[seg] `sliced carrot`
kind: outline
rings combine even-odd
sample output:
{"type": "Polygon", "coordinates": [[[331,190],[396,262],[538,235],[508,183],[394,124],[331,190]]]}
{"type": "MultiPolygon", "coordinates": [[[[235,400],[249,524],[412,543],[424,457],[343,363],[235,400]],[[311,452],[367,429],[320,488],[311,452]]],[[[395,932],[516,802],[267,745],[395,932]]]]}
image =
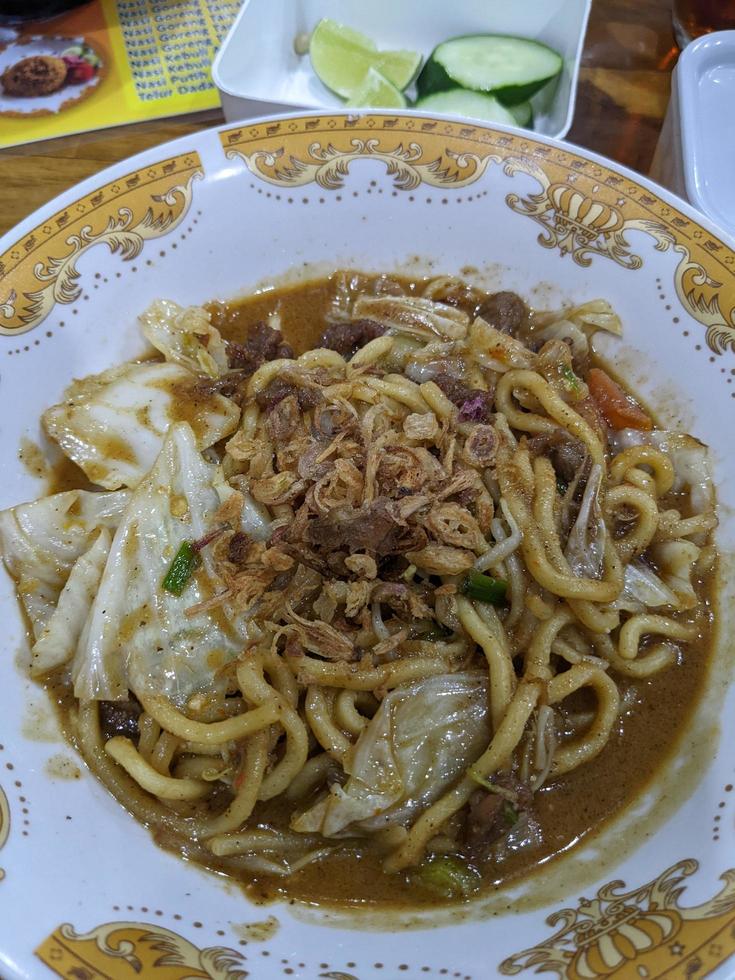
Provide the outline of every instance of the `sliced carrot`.
{"type": "Polygon", "coordinates": [[[632,397],[625,392],[605,371],[593,367],[586,378],[590,393],[609,425],[614,429],[632,428],[646,431],[650,431],[653,427],[653,422],[632,397]]]}

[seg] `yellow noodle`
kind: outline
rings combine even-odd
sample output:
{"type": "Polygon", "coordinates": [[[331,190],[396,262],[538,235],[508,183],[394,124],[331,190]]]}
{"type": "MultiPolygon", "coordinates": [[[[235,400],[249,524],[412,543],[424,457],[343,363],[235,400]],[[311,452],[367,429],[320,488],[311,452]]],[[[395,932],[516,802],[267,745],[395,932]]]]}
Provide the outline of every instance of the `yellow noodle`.
{"type": "Polygon", "coordinates": [[[327,774],[335,769],[335,760],[326,750],[308,759],[301,770],[292,781],[284,794],[285,799],[296,800],[305,797],[325,781],[327,774]]]}
{"type": "Polygon", "coordinates": [[[213,780],[215,776],[219,778],[222,773],[233,769],[223,761],[209,756],[190,756],[178,759],[174,766],[173,775],[178,778],[185,777],[189,778],[213,780]]]}
{"type": "Polygon", "coordinates": [[[142,695],[138,696],[145,709],[164,728],[181,739],[208,744],[218,744],[243,738],[278,720],[280,712],[279,706],[275,700],[237,716],[219,722],[205,723],[192,720],[176,709],[166,697],[159,695],[142,695]]]}
{"type": "Polygon", "coordinates": [[[420,384],[420,390],[422,398],[437,417],[439,419],[451,419],[456,413],[456,408],[454,405],[434,381],[428,381],[420,384]]]}
{"type": "Polygon", "coordinates": [[[562,608],[551,617],[539,624],[535,631],[525,656],[524,673],[524,679],[547,681],[551,679],[552,673],[550,662],[551,648],[559,633],[563,628],[573,622],[574,618],[570,610],[562,608]]]}
{"type": "Polygon", "coordinates": [[[673,464],[667,455],[654,447],[645,445],[640,445],[628,448],[617,454],[610,463],[609,475],[612,483],[618,483],[623,480],[630,469],[646,466],[652,469],[656,495],[660,497],[669,492],[673,487],[675,475],[673,464]]]}
{"type": "Polygon", "coordinates": [[[267,734],[265,730],[260,730],[251,735],[246,742],[244,759],[235,784],[236,795],[223,813],[209,821],[207,827],[207,835],[221,834],[241,827],[251,814],[258,799],[264,777],[268,756],[267,734]]]}
{"type": "Polygon", "coordinates": [[[672,647],[660,644],[647,650],[643,656],[639,655],[633,660],[624,659],[619,653],[615,645],[609,637],[601,635],[592,638],[593,645],[616,672],[622,676],[637,679],[648,678],[673,665],[676,660],[676,652],[672,647]]]}
{"type": "Polygon", "coordinates": [[[541,375],[529,370],[511,370],[504,374],[498,383],[495,398],[497,407],[504,415],[511,426],[523,432],[540,433],[550,433],[556,429],[555,422],[586,446],[593,464],[604,466],[604,451],[600,441],[586,421],[559,397],[541,375]],[[513,396],[514,389],[522,389],[531,393],[548,413],[549,418],[545,418],[535,413],[522,411],[515,406],[513,396]]]}
{"type": "Polygon", "coordinates": [[[373,365],[383,358],[389,355],[395,344],[395,338],[391,336],[381,336],[369,341],[366,345],[356,352],[347,364],[347,368],[348,378],[356,372],[373,365]]]}
{"type": "Polygon", "coordinates": [[[146,712],[142,712],[138,719],[138,726],[140,734],[138,742],[138,751],[143,758],[150,760],[161,733],[161,727],[155,719],[146,712]]]}
{"type": "Polygon", "coordinates": [[[288,699],[275,690],[265,679],[263,671],[264,656],[251,651],[239,663],[237,669],[237,679],[243,693],[250,702],[262,708],[275,703],[278,710],[278,722],[283,728],[286,735],[286,746],[282,757],[272,770],[263,778],[259,793],[259,799],[265,800],[273,798],[285,790],[291,781],[303,766],[308,756],[308,737],[306,727],[288,699]]]}
{"type": "Polygon", "coordinates": [[[696,629],[664,616],[649,614],[636,614],[626,621],[620,630],[619,643],[619,654],[625,660],[634,660],[638,655],[641,636],[645,634],[655,634],[682,641],[692,641],[696,635],[696,629]]]}
{"type": "Polygon", "coordinates": [[[475,605],[465,598],[459,598],[457,605],[459,618],[464,628],[471,637],[482,649],[488,664],[490,705],[493,730],[498,730],[511,699],[515,685],[515,675],[504,630],[494,610],[487,611],[492,618],[490,625],[481,618],[475,605]]]}
{"type": "Polygon", "coordinates": [[[634,556],[642,553],[650,545],[657,531],[659,519],[659,512],[654,498],[639,488],[626,484],[622,484],[608,490],[605,501],[605,514],[613,519],[623,507],[634,511],[636,515],[635,524],[620,537],[616,537],[615,546],[622,560],[628,561],[634,556]]]}
{"type": "Polygon", "coordinates": [[[550,680],[547,689],[549,705],[557,704],[572,693],[585,687],[590,687],[597,696],[597,709],[592,723],[585,733],[556,747],[552,764],[552,776],[561,775],[592,759],[603,749],[618,718],[620,699],[617,685],[602,669],[586,664],[578,664],[550,680]]]}
{"type": "Polygon", "coordinates": [[[568,603],[570,608],[578,620],[593,633],[610,633],[620,626],[620,615],[617,610],[605,607],[586,600],[577,600],[569,598],[568,603]]]}
{"type": "Polygon", "coordinates": [[[306,686],[314,684],[345,688],[357,691],[373,691],[380,688],[392,688],[411,681],[446,673],[449,666],[445,659],[427,657],[400,660],[377,667],[364,667],[358,664],[324,662],[308,656],[291,658],[290,665],[300,683],[306,686]]]}
{"type": "Polygon", "coordinates": [[[318,686],[310,686],[307,690],[305,704],[305,713],[311,730],[319,743],[332,758],[341,761],[352,746],[352,742],[347,737],[338,727],[333,717],[335,693],[331,691],[327,692],[318,686]]]}
{"type": "Polygon", "coordinates": [[[161,774],[140,755],[132,741],[122,736],[115,736],[107,741],[104,746],[106,752],[145,790],[161,799],[174,800],[197,800],[210,793],[212,786],[204,781],[184,778],[180,779],[161,774]]]}
{"type": "Polygon", "coordinates": [[[358,736],[367,725],[369,720],[356,709],[356,702],[359,691],[342,690],[336,697],[334,711],[334,717],[339,726],[350,734],[358,736]]]}
{"type": "Polygon", "coordinates": [[[180,742],[178,738],[170,733],[164,731],[160,736],[153,751],[150,756],[149,762],[156,771],[164,775],[168,774],[171,762],[180,742]]]}

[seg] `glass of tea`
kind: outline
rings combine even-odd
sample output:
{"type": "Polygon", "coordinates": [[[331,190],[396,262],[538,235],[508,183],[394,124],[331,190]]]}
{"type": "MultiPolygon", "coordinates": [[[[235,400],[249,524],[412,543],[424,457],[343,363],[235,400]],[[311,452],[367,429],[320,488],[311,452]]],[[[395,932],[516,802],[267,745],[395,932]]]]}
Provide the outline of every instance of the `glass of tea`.
{"type": "Polygon", "coordinates": [[[89,2],[89,0],[0,0],[0,25],[9,26],[18,25],[30,22],[51,19],[89,2]]]}
{"type": "Polygon", "coordinates": [[[684,48],[689,42],[707,33],[714,31],[735,29],[735,0],[673,0],[673,23],[676,40],[680,48],[684,48]]]}

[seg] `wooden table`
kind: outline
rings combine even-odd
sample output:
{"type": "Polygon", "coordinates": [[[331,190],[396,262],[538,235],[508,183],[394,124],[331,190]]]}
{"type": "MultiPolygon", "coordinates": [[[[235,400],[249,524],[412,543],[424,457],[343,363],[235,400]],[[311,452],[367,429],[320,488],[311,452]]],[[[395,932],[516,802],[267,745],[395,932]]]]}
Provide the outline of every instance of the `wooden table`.
{"type": "MultiPolygon", "coordinates": [[[[599,152],[644,173],[648,171],[669,97],[670,73],[678,53],[673,39],[670,10],[671,0],[594,0],[583,58],[575,118],[568,140],[599,152]]],[[[166,141],[223,122],[223,116],[218,110],[185,117],[149,122],[31,144],[27,146],[0,151],[0,235],[31,212],[73,184],[130,155],[166,141]]]]}

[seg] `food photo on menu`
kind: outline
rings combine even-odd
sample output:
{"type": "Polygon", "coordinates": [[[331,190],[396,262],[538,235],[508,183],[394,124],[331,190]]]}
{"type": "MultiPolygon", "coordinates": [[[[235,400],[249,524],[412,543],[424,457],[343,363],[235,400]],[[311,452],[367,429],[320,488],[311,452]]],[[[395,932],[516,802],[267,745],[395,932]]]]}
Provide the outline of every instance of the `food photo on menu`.
{"type": "Polygon", "coordinates": [[[415,5],[215,0],[50,0],[0,4],[0,590],[4,653],[0,672],[0,888],[8,897],[0,939],[0,975],[15,980],[55,977],[374,980],[556,976],[561,980],[735,977],[735,696],[730,638],[735,627],[735,472],[728,424],[735,395],[735,208],[728,163],[734,152],[735,5],[704,0],[541,0],[415,5]]]}

